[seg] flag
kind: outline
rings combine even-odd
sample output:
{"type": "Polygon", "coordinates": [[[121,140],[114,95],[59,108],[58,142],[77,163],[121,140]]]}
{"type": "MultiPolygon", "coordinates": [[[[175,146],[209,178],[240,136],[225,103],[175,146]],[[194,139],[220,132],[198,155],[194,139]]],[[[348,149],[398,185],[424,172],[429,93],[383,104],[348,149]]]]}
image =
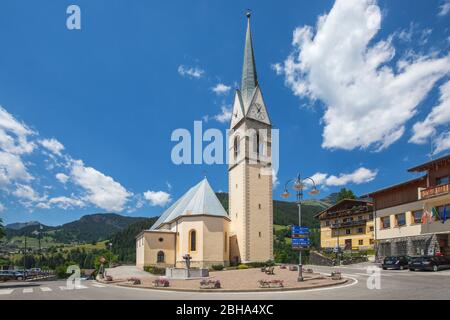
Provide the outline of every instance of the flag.
{"type": "Polygon", "coordinates": [[[424,224],[425,224],[427,220],[428,212],[426,208],[424,206],[423,211],[423,213],[421,219],[421,223],[424,224]]]}
{"type": "Polygon", "coordinates": [[[447,218],[447,214],[446,210],[447,206],[445,204],[444,207],[443,212],[441,218],[441,222],[444,224],[445,223],[447,218]]]}
{"type": "Polygon", "coordinates": [[[438,221],[440,218],[439,214],[435,207],[432,207],[432,214],[430,218],[430,224],[433,220],[433,217],[436,217],[438,221]]]}

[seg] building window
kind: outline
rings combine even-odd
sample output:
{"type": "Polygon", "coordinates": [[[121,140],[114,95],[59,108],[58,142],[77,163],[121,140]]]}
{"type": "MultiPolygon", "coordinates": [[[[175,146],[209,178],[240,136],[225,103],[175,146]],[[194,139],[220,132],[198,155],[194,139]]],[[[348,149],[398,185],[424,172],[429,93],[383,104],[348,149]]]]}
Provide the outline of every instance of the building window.
{"type": "Polygon", "coordinates": [[[196,251],[196,232],[195,230],[191,230],[189,233],[189,251],[196,251]]]}
{"type": "Polygon", "coordinates": [[[358,218],[360,221],[363,220],[363,216],[358,216],[358,218]]]}
{"type": "Polygon", "coordinates": [[[442,176],[444,177],[440,177],[436,178],[436,185],[440,185],[449,184],[450,182],[449,176],[442,176]]]}
{"type": "Polygon", "coordinates": [[[414,223],[417,224],[421,223],[421,219],[423,214],[423,210],[417,210],[412,212],[413,220],[414,223]]]}
{"type": "Polygon", "coordinates": [[[374,239],[370,239],[369,241],[370,245],[373,245],[374,243],[374,239]]]}
{"type": "Polygon", "coordinates": [[[348,234],[346,235],[351,234],[351,229],[346,229],[346,234],[348,234]]]}
{"type": "Polygon", "coordinates": [[[161,237],[157,240],[160,242],[163,242],[164,239],[161,237]]]}
{"type": "Polygon", "coordinates": [[[227,252],[228,248],[228,237],[227,232],[225,232],[224,237],[224,252],[227,252]]]}
{"type": "Polygon", "coordinates": [[[369,215],[369,220],[373,220],[373,216],[374,218],[373,213],[372,213],[370,214],[369,215]]]}
{"type": "Polygon", "coordinates": [[[400,227],[406,225],[406,220],[405,213],[403,213],[395,215],[396,225],[398,227],[400,227]]]}
{"type": "Polygon", "coordinates": [[[369,230],[372,231],[374,231],[374,227],[372,226],[370,226],[369,230]]]}
{"type": "Polygon", "coordinates": [[[261,237],[261,232],[259,232],[259,237],[261,237]]]}
{"type": "Polygon", "coordinates": [[[442,217],[444,213],[444,209],[446,206],[446,209],[447,217],[450,213],[450,209],[449,204],[445,204],[447,205],[438,206],[436,209],[438,213],[438,216],[435,216],[435,221],[439,221],[440,219],[440,217],[442,217]]]}
{"type": "Polygon", "coordinates": [[[158,251],[157,256],[157,263],[164,263],[165,261],[165,255],[163,251],[158,251]]]}
{"type": "Polygon", "coordinates": [[[259,209],[261,209],[261,204],[258,204],[259,209]]]}
{"type": "Polygon", "coordinates": [[[358,233],[363,233],[363,231],[364,233],[363,228],[358,228],[358,233]]]}
{"type": "Polygon", "coordinates": [[[388,216],[386,217],[382,217],[381,220],[381,225],[382,229],[386,229],[390,228],[390,217],[388,216]]]}
{"type": "Polygon", "coordinates": [[[363,245],[363,240],[358,240],[358,245],[361,245],[359,246],[363,245]]]}
{"type": "Polygon", "coordinates": [[[234,139],[234,143],[233,147],[234,151],[234,158],[237,159],[238,155],[239,157],[240,149],[239,136],[236,136],[234,139]]]}
{"type": "Polygon", "coordinates": [[[330,226],[330,221],[328,220],[325,221],[325,226],[330,226]]]}

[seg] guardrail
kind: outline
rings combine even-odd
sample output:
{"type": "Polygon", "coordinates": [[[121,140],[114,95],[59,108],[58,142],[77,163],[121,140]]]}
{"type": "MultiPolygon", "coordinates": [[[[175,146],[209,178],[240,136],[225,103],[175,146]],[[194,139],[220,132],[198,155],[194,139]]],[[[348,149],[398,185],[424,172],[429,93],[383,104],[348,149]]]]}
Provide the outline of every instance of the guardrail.
{"type": "Polygon", "coordinates": [[[433,197],[444,194],[450,193],[450,184],[443,184],[445,185],[434,186],[420,191],[421,198],[424,199],[433,197]]]}

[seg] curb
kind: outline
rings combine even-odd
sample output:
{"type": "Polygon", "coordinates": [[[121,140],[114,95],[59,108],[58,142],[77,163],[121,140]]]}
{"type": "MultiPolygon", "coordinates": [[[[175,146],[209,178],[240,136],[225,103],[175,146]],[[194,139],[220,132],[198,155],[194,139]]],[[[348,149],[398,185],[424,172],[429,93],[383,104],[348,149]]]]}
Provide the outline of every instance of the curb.
{"type": "Polygon", "coordinates": [[[322,288],[345,284],[350,280],[347,279],[343,279],[332,283],[316,286],[311,286],[299,288],[292,287],[276,288],[248,289],[239,290],[235,289],[193,289],[171,288],[172,287],[167,288],[142,286],[136,286],[129,284],[122,283],[115,284],[118,286],[123,287],[144,289],[165,291],[184,292],[193,292],[200,293],[198,292],[213,293],[233,293],[246,292],[250,293],[261,292],[291,291],[300,291],[305,290],[322,288]]]}

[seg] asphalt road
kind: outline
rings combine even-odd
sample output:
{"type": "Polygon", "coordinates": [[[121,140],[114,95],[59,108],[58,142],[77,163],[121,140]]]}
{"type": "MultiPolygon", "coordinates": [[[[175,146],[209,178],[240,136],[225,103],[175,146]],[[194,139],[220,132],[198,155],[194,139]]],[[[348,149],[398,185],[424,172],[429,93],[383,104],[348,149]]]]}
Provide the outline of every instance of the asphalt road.
{"type": "MultiPolygon", "coordinates": [[[[128,299],[143,300],[174,299],[184,300],[237,299],[297,299],[301,300],[314,299],[342,299],[346,300],[371,299],[450,299],[450,270],[435,272],[421,272],[381,270],[380,277],[380,289],[368,289],[367,282],[369,276],[365,267],[361,266],[340,267],[341,272],[350,279],[349,283],[340,286],[302,291],[247,293],[208,293],[172,292],[148,289],[128,288],[102,284],[92,281],[82,281],[80,287],[75,289],[67,289],[65,281],[45,281],[29,283],[23,282],[0,283],[0,300],[45,300],[49,299],[62,300],[106,300],[113,299],[124,300],[128,299]]],[[[328,274],[333,268],[313,266],[314,270],[328,274]]]]}

